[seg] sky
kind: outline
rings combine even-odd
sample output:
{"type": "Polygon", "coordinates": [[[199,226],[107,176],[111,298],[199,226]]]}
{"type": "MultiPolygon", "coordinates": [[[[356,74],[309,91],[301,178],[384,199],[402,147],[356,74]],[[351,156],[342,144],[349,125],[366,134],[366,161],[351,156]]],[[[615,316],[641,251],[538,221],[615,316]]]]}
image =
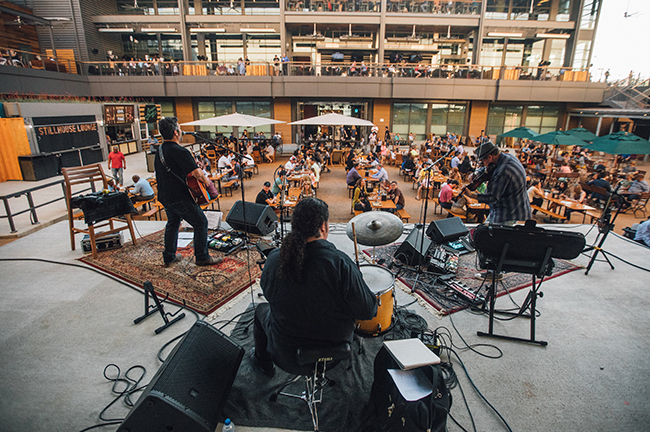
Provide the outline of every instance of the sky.
{"type": "Polygon", "coordinates": [[[592,58],[592,76],[597,80],[608,68],[610,72],[610,81],[628,76],[632,69],[635,76],[650,77],[650,56],[646,50],[647,42],[650,36],[650,0],[603,0],[592,58]],[[626,11],[631,16],[625,18],[626,11]]]}

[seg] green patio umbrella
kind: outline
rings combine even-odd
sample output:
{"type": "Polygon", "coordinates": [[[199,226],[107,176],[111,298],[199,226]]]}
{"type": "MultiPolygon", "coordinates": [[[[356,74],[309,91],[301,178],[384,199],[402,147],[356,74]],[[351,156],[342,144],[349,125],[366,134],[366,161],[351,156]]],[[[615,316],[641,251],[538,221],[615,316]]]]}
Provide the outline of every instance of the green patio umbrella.
{"type": "Polygon", "coordinates": [[[567,132],[563,131],[555,131],[545,134],[539,135],[532,139],[534,141],[554,145],[576,145],[584,147],[587,143],[584,141],[567,132]]]}
{"type": "Polygon", "coordinates": [[[585,148],[594,151],[601,151],[606,153],[615,155],[624,154],[650,154],[650,142],[634,134],[627,132],[621,131],[598,138],[591,144],[585,146],[585,148]]]}
{"type": "Polygon", "coordinates": [[[596,138],[597,140],[598,136],[586,129],[582,127],[579,127],[566,131],[570,134],[584,141],[589,142],[593,142],[596,138]]]}
{"type": "Polygon", "coordinates": [[[519,127],[497,136],[499,138],[512,137],[514,138],[533,139],[539,135],[538,133],[526,127],[519,127]]]}

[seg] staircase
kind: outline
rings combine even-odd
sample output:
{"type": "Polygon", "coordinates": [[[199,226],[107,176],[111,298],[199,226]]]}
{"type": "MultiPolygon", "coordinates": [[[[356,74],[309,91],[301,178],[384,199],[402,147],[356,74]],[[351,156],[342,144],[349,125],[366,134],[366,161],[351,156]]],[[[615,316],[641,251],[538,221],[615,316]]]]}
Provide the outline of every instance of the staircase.
{"type": "Polygon", "coordinates": [[[650,79],[641,80],[632,78],[626,78],[615,82],[605,91],[603,99],[603,104],[607,105],[613,108],[624,109],[650,109],[650,79]]]}

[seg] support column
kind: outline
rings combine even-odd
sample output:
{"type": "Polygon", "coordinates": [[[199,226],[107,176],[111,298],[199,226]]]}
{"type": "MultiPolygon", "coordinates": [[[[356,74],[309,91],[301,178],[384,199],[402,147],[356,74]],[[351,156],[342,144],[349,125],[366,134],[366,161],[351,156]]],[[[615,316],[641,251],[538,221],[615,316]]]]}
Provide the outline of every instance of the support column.
{"type": "Polygon", "coordinates": [[[599,116],[598,121],[595,134],[598,136],[600,136],[600,130],[602,123],[602,117],[600,117],[599,116]]]}
{"type": "Polygon", "coordinates": [[[381,6],[380,25],[379,30],[377,52],[378,56],[377,63],[383,63],[384,55],[384,47],[386,24],[386,14],[387,0],[381,0],[381,6]]]}
{"type": "Polygon", "coordinates": [[[481,13],[479,17],[479,25],[478,29],[475,29],[474,44],[473,48],[472,61],[473,65],[479,65],[481,60],[482,41],[484,33],[484,28],[485,16],[487,8],[487,0],[483,0],[481,4],[481,13]]]}
{"type": "Polygon", "coordinates": [[[191,36],[187,27],[186,22],[186,16],[188,12],[188,4],[187,0],[178,0],[179,14],[180,29],[183,53],[183,61],[192,61],[191,50],[191,36]]]}

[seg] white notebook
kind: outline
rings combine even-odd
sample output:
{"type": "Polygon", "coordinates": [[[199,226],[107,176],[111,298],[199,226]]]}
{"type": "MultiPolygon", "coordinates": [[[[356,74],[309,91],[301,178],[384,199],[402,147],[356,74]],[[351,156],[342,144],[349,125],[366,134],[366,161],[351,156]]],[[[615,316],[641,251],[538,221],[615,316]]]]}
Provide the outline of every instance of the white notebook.
{"type": "Polygon", "coordinates": [[[391,340],[382,342],[403,371],[429,365],[440,363],[440,358],[434,353],[418,338],[410,338],[412,339],[391,340]]]}

